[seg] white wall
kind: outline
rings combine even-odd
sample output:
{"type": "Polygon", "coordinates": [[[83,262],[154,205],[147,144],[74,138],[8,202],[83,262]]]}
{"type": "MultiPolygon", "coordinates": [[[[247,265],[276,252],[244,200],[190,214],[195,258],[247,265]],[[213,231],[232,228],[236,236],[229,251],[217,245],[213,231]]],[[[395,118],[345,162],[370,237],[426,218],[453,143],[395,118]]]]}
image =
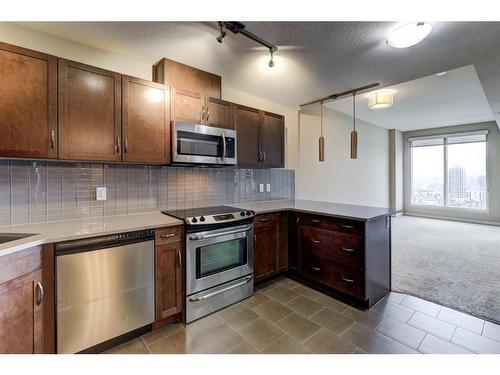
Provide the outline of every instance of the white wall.
{"type": "Polygon", "coordinates": [[[298,198],[328,201],[343,203],[385,207],[389,207],[389,137],[388,130],[366,122],[358,120],[356,126],[358,134],[358,160],[350,160],[350,133],[352,129],[352,117],[324,107],[323,112],[324,116],[325,162],[318,162],[318,139],[320,135],[320,120],[317,108],[300,112],[300,157],[298,173],[296,174],[297,194],[298,198]]]}
{"type": "Polygon", "coordinates": [[[390,180],[390,207],[398,212],[402,212],[404,203],[403,192],[403,133],[396,129],[391,129],[389,132],[389,156],[390,168],[389,172],[390,180]]]}

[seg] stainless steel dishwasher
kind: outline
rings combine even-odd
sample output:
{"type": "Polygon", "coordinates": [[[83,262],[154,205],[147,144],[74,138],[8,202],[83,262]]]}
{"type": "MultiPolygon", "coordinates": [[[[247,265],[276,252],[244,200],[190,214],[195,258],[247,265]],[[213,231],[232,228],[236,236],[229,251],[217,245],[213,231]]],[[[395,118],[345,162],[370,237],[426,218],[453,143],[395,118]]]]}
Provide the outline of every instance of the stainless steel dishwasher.
{"type": "Polygon", "coordinates": [[[56,244],[56,281],[57,309],[57,353],[76,353],[148,325],[154,321],[154,230],[139,231],[64,242],[56,244]]]}

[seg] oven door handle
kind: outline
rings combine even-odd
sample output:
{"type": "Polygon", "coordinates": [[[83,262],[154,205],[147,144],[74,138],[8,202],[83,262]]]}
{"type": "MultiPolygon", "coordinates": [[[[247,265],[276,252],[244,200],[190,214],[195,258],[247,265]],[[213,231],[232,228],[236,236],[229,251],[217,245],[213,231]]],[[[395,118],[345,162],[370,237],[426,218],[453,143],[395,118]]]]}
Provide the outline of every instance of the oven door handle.
{"type": "Polygon", "coordinates": [[[189,240],[202,240],[215,237],[223,236],[236,233],[245,232],[251,229],[253,227],[249,226],[244,228],[225,232],[211,234],[205,235],[201,235],[191,236],[190,235],[189,240]]]}
{"type": "Polygon", "coordinates": [[[253,276],[251,275],[247,277],[242,281],[236,284],[227,287],[217,291],[200,296],[194,297],[190,297],[189,300],[191,302],[199,302],[215,296],[246,284],[252,280],[253,276]]]}

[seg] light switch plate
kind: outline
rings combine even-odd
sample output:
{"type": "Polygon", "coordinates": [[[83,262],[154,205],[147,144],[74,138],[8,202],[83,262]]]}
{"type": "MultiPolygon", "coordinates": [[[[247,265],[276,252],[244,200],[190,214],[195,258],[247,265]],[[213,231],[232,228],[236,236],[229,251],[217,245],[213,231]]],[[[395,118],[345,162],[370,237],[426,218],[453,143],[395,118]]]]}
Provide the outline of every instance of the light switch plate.
{"type": "Polygon", "coordinates": [[[106,196],[106,187],[96,187],[96,200],[99,201],[103,201],[107,199],[106,196]]]}
{"type": "Polygon", "coordinates": [[[271,184],[267,183],[269,184],[266,184],[266,192],[270,192],[271,190],[271,184]]]}
{"type": "Polygon", "coordinates": [[[260,193],[264,192],[264,184],[259,184],[259,192],[262,192],[260,193]]]}

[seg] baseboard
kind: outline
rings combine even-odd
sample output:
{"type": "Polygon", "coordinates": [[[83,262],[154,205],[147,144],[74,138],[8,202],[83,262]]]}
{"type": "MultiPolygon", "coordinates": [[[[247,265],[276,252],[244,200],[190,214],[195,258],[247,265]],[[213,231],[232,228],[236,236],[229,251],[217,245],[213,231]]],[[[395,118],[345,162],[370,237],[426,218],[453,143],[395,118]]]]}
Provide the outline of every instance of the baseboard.
{"type": "Polygon", "coordinates": [[[500,223],[496,222],[488,221],[473,220],[460,218],[453,218],[445,216],[432,215],[426,214],[419,214],[415,213],[403,212],[402,215],[409,216],[427,218],[433,219],[444,220],[460,222],[475,224],[489,225],[494,226],[500,226],[500,223]]]}

